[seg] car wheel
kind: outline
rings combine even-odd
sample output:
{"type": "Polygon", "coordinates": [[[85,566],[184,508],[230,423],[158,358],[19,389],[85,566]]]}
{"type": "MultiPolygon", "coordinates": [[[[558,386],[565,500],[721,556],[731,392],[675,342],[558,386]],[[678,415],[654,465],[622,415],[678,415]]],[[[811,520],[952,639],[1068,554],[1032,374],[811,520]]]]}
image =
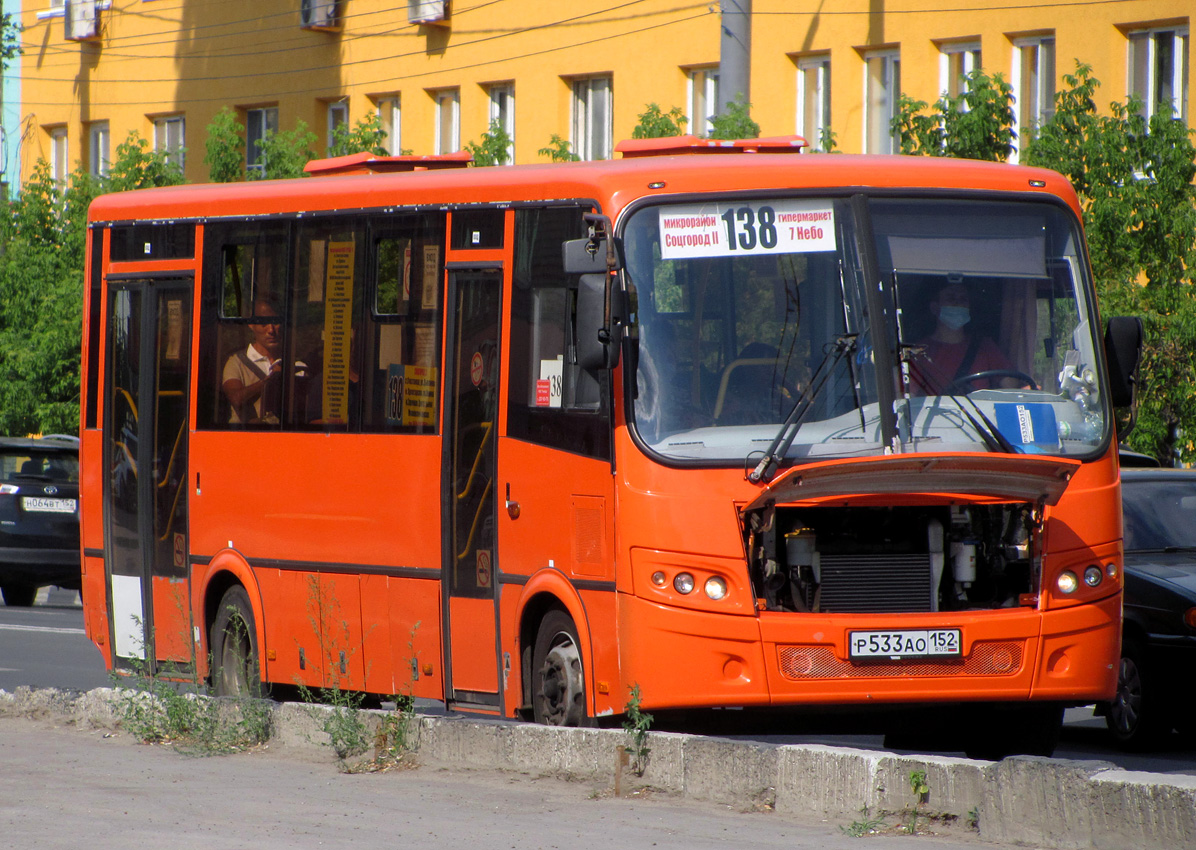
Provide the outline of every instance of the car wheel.
{"type": "Polygon", "coordinates": [[[532,689],[534,716],[537,723],[559,726],[580,726],[589,725],[586,707],[585,680],[576,628],[571,618],[562,610],[552,610],[546,615],[539,628],[533,652],[532,689]]]}
{"type": "Polygon", "coordinates": [[[212,690],[216,696],[225,696],[257,698],[266,695],[262,685],[255,624],[248,593],[239,585],[229,589],[222,598],[210,632],[212,690]]]}
{"type": "Polygon", "coordinates": [[[36,595],[37,587],[19,584],[0,585],[0,593],[3,597],[5,605],[12,607],[29,607],[33,605],[36,595]]]}
{"type": "Polygon", "coordinates": [[[1152,677],[1145,668],[1142,648],[1136,641],[1124,639],[1119,665],[1117,689],[1114,699],[1109,703],[1106,718],[1108,728],[1118,746],[1128,750],[1138,750],[1147,749],[1157,744],[1170,729],[1163,719],[1162,703],[1152,677]]]}

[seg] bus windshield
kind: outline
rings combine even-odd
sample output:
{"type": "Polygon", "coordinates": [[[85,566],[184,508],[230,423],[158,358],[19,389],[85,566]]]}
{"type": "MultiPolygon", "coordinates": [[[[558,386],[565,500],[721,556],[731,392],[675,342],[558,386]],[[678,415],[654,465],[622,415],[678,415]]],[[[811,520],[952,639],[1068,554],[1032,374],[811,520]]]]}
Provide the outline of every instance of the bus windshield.
{"type": "Polygon", "coordinates": [[[1112,417],[1100,390],[1090,281],[1086,280],[1079,228],[1070,212],[1051,203],[950,198],[812,198],[729,199],[641,208],[630,216],[624,230],[628,285],[632,298],[633,423],[646,449],[668,460],[722,464],[748,462],[780,444],[782,461],[875,455],[884,452],[1006,452],[1085,456],[1103,443],[1112,417]],[[864,284],[876,277],[873,293],[864,284]]]}

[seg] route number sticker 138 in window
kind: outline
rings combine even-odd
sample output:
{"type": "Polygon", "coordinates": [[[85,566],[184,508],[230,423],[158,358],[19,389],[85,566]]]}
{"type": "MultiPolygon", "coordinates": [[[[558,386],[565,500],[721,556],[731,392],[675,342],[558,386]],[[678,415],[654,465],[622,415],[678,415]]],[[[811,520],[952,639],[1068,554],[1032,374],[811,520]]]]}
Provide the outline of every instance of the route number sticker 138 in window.
{"type": "Polygon", "coordinates": [[[659,214],[661,257],[665,260],[694,258],[835,251],[836,243],[833,210],[828,201],[779,200],[727,202],[670,206],[662,208],[659,214]]]}

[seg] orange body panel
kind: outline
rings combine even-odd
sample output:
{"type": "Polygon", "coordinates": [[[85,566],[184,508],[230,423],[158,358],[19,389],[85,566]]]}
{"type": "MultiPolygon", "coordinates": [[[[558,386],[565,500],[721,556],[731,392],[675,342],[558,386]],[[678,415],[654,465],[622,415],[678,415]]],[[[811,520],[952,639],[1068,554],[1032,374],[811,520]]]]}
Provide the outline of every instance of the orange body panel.
{"type": "MultiPolygon", "coordinates": [[[[188,465],[190,616],[200,631],[200,673],[206,672],[209,613],[230,580],[244,585],[251,601],[266,680],[443,698],[450,663],[454,689],[499,695],[502,714],[524,710],[525,660],[545,606],[564,608],[576,623],[591,714],[621,713],[631,687],[640,686],[644,708],[1040,698],[1079,703],[1107,697],[1113,688],[1120,621],[1120,581],[1104,585],[1099,595],[1058,598],[1049,591],[1060,570],[1093,563],[1121,565],[1119,495],[1114,452],[1080,466],[1059,503],[1045,509],[1042,595],[1015,609],[889,615],[802,614],[761,611],[750,581],[739,512],[764,492],[738,468],[667,467],[636,446],[624,421],[625,364],[612,372],[612,463],[514,439],[506,431],[506,380],[513,365],[505,360],[497,437],[497,599],[447,598],[442,583],[444,442],[442,434],[354,434],[197,430],[195,379],[192,375],[188,465]],[[959,664],[851,664],[846,641],[851,630],[960,628],[964,652],[959,664]],[[725,578],[730,593],[718,602],[653,583],[653,573],[665,569],[725,578]],[[454,634],[442,635],[446,601],[454,634]]],[[[90,208],[92,222],[197,221],[194,261],[110,264],[104,271],[135,274],[200,267],[204,218],[482,204],[503,208],[548,198],[590,202],[612,219],[644,196],[768,190],[903,186],[1016,193],[1062,199],[1079,218],[1075,193],[1061,176],[1037,169],[915,158],[748,154],[737,156],[642,157],[620,162],[441,171],[166,188],[102,197],[90,208]]],[[[104,560],[102,434],[86,429],[81,447],[85,618],[89,634],[113,664],[104,560]]],[[[513,213],[505,214],[505,249],[443,250],[446,261],[504,265],[504,352],[509,350],[515,238],[513,213]]],[[[198,363],[201,292],[197,275],[191,356],[198,363]]],[[[85,342],[84,382],[107,373],[105,341],[98,363],[88,361],[85,342]]],[[[885,495],[883,504],[919,503],[924,494],[885,495]]],[[[165,610],[171,587],[155,592],[155,610],[165,610]]],[[[167,647],[181,658],[188,648],[182,640],[167,647]]],[[[103,422],[103,393],[90,421],[103,422]]],[[[105,328],[85,328],[85,340],[105,328]]]]}

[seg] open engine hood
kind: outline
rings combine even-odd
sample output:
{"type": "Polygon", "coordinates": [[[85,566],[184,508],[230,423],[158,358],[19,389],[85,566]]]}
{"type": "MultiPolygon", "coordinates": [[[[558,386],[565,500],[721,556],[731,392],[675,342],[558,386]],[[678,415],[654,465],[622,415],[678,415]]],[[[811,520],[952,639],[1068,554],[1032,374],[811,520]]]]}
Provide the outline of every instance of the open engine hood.
{"type": "Polygon", "coordinates": [[[1039,456],[960,453],[956,454],[916,454],[833,461],[795,468],[773,482],[745,510],[757,510],[770,504],[783,504],[830,498],[865,498],[888,494],[940,496],[950,494],[1050,505],[1056,504],[1081,464],[1078,460],[1039,456]]]}

